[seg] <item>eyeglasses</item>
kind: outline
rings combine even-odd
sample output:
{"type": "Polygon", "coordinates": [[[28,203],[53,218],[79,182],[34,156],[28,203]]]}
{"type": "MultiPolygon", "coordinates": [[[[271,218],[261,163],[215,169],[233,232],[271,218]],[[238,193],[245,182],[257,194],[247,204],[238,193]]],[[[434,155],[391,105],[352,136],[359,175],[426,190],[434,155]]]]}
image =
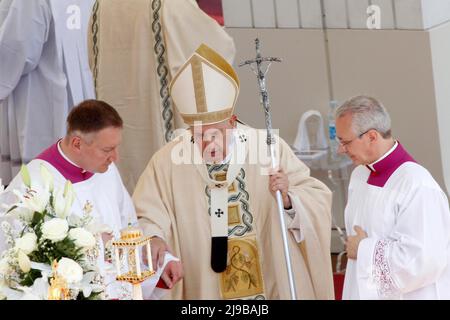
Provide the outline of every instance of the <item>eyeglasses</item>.
{"type": "Polygon", "coordinates": [[[370,129],[366,131],[358,135],[358,136],[351,140],[347,141],[342,141],[338,138],[336,136],[336,139],[340,146],[344,147],[344,148],[348,146],[354,141],[357,139],[359,139],[364,135],[371,130],[373,129],[370,129]]]}

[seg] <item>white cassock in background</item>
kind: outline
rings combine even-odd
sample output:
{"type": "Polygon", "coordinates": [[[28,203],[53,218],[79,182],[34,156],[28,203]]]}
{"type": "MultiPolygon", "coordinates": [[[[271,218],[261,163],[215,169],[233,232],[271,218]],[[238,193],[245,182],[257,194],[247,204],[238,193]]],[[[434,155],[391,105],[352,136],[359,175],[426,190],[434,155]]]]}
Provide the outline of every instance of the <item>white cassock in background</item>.
{"type": "Polygon", "coordinates": [[[358,224],[369,236],[360,242],[356,260],[349,260],[345,277],[343,299],[450,299],[450,270],[449,263],[450,215],[447,197],[426,169],[413,162],[408,162],[401,165],[391,176],[383,187],[368,184],[370,170],[364,166],[357,167],[352,174],[349,190],[349,201],[345,211],[346,225],[349,234],[354,234],[353,227],[358,224]]]}
{"type": "Polygon", "coordinates": [[[94,0],[2,0],[0,4],[0,163],[0,176],[6,185],[14,177],[23,162],[27,163],[65,134],[67,115],[73,106],[86,99],[96,97],[87,55],[87,28],[94,0]]]}
{"type": "Polygon", "coordinates": [[[0,0],[0,28],[2,24],[2,23],[5,19],[9,10],[10,4],[11,4],[13,0],[0,0]]]}

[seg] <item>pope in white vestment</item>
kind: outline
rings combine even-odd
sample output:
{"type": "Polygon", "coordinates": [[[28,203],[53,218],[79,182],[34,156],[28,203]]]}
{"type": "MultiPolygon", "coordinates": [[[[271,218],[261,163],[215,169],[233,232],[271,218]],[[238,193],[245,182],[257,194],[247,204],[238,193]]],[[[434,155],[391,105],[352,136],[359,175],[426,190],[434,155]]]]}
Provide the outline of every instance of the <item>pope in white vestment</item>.
{"type": "Polygon", "coordinates": [[[337,134],[341,141],[340,148],[348,154],[356,164],[360,164],[352,173],[349,185],[348,202],[345,211],[345,226],[350,239],[349,246],[358,236],[360,240],[356,257],[349,256],[345,277],[343,299],[450,299],[450,214],[447,196],[426,169],[419,164],[409,155],[401,144],[390,137],[390,120],[386,111],[381,111],[380,104],[371,98],[363,97],[355,97],[337,110],[337,134]],[[358,116],[354,115],[350,123],[352,106],[359,108],[359,114],[367,113],[364,124],[371,128],[353,138],[347,129],[352,127],[345,124],[353,123],[353,128],[358,127],[358,116]],[[385,152],[374,161],[362,160],[375,145],[384,145],[385,152]],[[383,129],[378,128],[382,117],[388,119],[383,129]],[[371,114],[372,123],[368,123],[367,114],[371,114]]]}
{"type": "MultiPolygon", "coordinates": [[[[276,201],[269,190],[273,176],[267,175],[268,161],[265,167],[257,154],[267,154],[265,129],[261,136],[255,135],[256,130],[234,122],[233,111],[239,89],[239,81],[235,72],[226,60],[208,47],[202,44],[182,66],[171,84],[171,94],[178,110],[186,123],[191,126],[191,130],[183,129],[181,135],[157,152],[152,158],[140,178],[133,196],[139,221],[146,233],[162,239],[181,261],[186,276],[171,292],[171,297],[177,299],[290,299],[290,294],[283,247],[281,228],[276,201]],[[219,146],[212,143],[205,146],[205,141],[222,141],[224,131],[229,136],[229,140],[219,146]],[[221,161],[214,163],[208,160],[210,150],[213,157],[221,155],[221,161]],[[226,147],[227,155],[222,152],[226,147]]],[[[287,239],[290,249],[294,279],[298,299],[333,299],[333,291],[330,250],[331,218],[330,211],[331,193],[324,184],[309,175],[309,170],[294,154],[287,144],[280,139],[277,153],[285,185],[284,199],[290,199],[290,204],[285,210],[287,239]]]]}
{"type": "Polygon", "coordinates": [[[86,99],[95,97],[94,87],[87,54],[87,29],[94,0],[4,0],[0,6],[0,159],[0,176],[6,184],[15,176],[22,163],[27,163],[38,155],[43,150],[65,134],[65,120],[71,108],[86,99]]]}

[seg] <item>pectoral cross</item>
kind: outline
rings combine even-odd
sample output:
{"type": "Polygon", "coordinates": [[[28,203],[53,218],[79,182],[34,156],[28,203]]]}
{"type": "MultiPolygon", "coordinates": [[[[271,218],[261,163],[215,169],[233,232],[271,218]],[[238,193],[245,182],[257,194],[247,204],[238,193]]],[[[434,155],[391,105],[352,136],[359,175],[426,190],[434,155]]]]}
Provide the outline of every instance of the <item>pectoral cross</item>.
{"type": "Polygon", "coordinates": [[[220,218],[221,215],[225,213],[220,209],[219,209],[214,213],[220,218]]]}

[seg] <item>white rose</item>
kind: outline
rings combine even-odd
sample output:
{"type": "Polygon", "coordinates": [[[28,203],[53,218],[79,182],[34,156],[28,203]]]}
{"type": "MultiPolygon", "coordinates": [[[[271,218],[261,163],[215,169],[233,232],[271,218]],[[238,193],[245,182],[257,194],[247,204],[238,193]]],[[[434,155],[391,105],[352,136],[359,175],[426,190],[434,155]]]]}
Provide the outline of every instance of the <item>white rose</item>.
{"type": "Polygon", "coordinates": [[[57,270],[56,270],[58,274],[64,278],[69,284],[72,284],[80,282],[83,278],[83,270],[79,264],[73,260],[68,258],[61,258],[63,259],[59,260],[57,270]]]}
{"type": "Polygon", "coordinates": [[[96,242],[96,240],[94,236],[90,232],[83,228],[74,228],[69,231],[69,237],[73,240],[74,240],[76,246],[84,248],[89,249],[95,246],[96,242]]]}
{"type": "Polygon", "coordinates": [[[45,239],[51,240],[51,241],[55,242],[63,240],[67,235],[67,234],[69,227],[68,222],[64,219],[57,218],[53,218],[53,219],[43,223],[42,227],[41,225],[42,237],[45,239]]]}
{"type": "Polygon", "coordinates": [[[31,268],[31,262],[29,258],[23,251],[19,250],[18,255],[18,261],[20,269],[25,273],[29,272],[31,268]]]}
{"type": "Polygon", "coordinates": [[[15,247],[23,252],[28,255],[29,254],[37,249],[37,236],[33,233],[27,233],[18,239],[16,241],[15,247]]]}

